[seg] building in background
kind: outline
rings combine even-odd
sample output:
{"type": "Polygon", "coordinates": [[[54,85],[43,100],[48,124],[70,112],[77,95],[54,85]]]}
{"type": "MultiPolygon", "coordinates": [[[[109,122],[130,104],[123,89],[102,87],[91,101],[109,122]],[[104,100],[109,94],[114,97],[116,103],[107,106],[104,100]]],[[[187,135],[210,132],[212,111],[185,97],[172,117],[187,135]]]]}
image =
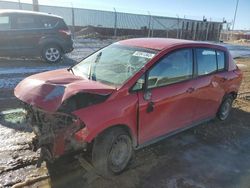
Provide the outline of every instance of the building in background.
{"type": "MultiPolygon", "coordinates": [[[[109,36],[139,37],[162,37],[186,39],[197,40],[219,41],[222,28],[224,22],[219,22],[207,21],[206,19],[200,20],[195,20],[180,18],[135,14],[125,13],[113,11],[106,11],[85,9],[66,7],[49,6],[45,5],[40,5],[36,8],[41,12],[45,12],[55,14],[63,17],[66,22],[78,36],[86,37],[109,36]]],[[[0,1],[0,7],[3,9],[20,9],[20,7],[24,10],[33,10],[32,4],[21,3],[15,2],[0,1]]]]}

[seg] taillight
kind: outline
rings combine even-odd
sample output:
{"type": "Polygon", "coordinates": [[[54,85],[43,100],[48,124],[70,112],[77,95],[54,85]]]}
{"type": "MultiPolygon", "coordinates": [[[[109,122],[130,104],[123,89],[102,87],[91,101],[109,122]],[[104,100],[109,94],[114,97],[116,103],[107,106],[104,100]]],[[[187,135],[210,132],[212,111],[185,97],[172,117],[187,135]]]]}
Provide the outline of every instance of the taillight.
{"type": "Polygon", "coordinates": [[[65,30],[61,29],[60,31],[59,29],[59,33],[60,33],[65,36],[70,36],[71,35],[71,31],[69,30],[65,30]]]}

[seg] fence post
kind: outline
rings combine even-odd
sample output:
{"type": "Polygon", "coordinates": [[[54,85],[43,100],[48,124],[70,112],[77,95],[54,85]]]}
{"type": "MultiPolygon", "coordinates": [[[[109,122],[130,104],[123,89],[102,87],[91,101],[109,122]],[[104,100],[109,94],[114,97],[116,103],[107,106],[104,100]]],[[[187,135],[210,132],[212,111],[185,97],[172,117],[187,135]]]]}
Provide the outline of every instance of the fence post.
{"type": "Polygon", "coordinates": [[[22,10],[22,7],[21,0],[18,0],[19,8],[19,10],[22,10]]]}
{"type": "Polygon", "coordinates": [[[208,40],[208,36],[209,28],[210,24],[209,26],[209,22],[207,23],[206,34],[206,42],[208,40]]]}
{"type": "Polygon", "coordinates": [[[114,14],[115,16],[114,19],[115,17],[114,22],[114,37],[118,36],[117,35],[117,13],[115,7],[114,10],[114,14]]]}
{"type": "Polygon", "coordinates": [[[180,39],[182,39],[182,36],[184,28],[184,20],[182,20],[182,26],[180,34],[180,39]]]}
{"type": "Polygon", "coordinates": [[[71,5],[72,9],[71,7],[72,15],[72,36],[74,40],[75,38],[75,16],[73,4],[71,1],[71,5]]]}
{"type": "Polygon", "coordinates": [[[154,35],[154,19],[152,19],[151,34],[151,37],[155,36],[154,35]]]}
{"type": "Polygon", "coordinates": [[[197,28],[196,30],[197,26],[197,22],[193,22],[193,32],[194,32],[193,36],[193,40],[196,40],[196,34],[197,28]]]}
{"type": "Polygon", "coordinates": [[[34,0],[32,1],[33,5],[33,11],[39,11],[39,4],[38,0],[34,0]]]}
{"type": "Polygon", "coordinates": [[[148,10],[149,17],[148,30],[148,37],[150,37],[150,36],[151,32],[150,34],[151,30],[151,24],[152,18],[150,12],[148,10]]]}
{"type": "Polygon", "coordinates": [[[177,28],[176,37],[178,40],[179,36],[179,16],[177,14],[177,28]]]}

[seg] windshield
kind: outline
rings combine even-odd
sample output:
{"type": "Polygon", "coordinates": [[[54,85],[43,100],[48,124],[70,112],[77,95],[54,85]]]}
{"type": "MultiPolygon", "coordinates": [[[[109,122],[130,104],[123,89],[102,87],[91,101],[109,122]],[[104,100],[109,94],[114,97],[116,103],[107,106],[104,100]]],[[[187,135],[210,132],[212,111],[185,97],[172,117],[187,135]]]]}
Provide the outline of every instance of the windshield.
{"type": "Polygon", "coordinates": [[[149,60],[153,58],[156,53],[156,51],[151,50],[147,49],[130,47],[117,44],[113,44],[100,50],[83,60],[78,64],[72,68],[75,75],[83,77],[86,79],[88,79],[100,82],[117,87],[121,86],[124,82],[130,78],[144,66],[149,60]]]}

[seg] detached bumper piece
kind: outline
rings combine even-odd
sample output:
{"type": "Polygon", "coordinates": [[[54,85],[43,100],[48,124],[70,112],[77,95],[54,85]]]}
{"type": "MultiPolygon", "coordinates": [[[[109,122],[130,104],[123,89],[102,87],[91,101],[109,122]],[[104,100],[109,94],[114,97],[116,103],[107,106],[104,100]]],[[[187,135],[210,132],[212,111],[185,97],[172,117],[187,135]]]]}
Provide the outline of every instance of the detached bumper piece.
{"type": "Polygon", "coordinates": [[[81,129],[84,128],[84,124],[77,118],[71,115],[65,113],[57,112],[52,113],[41,110],[31,106],[26,106],[27,115],[26,116],[27,120],[32,128],[36,136],[33,140],[32,145],[33,150],[36,151],[41,148],[40,158],[37,165],[41,165],[42,161],[53,162],[57,158],[66,153],[77,150],[82,149],[86,149],[87,145],[87,142],[81,143],[77,142],[75,138],[74,139],[74,134],[81,129]]]}

